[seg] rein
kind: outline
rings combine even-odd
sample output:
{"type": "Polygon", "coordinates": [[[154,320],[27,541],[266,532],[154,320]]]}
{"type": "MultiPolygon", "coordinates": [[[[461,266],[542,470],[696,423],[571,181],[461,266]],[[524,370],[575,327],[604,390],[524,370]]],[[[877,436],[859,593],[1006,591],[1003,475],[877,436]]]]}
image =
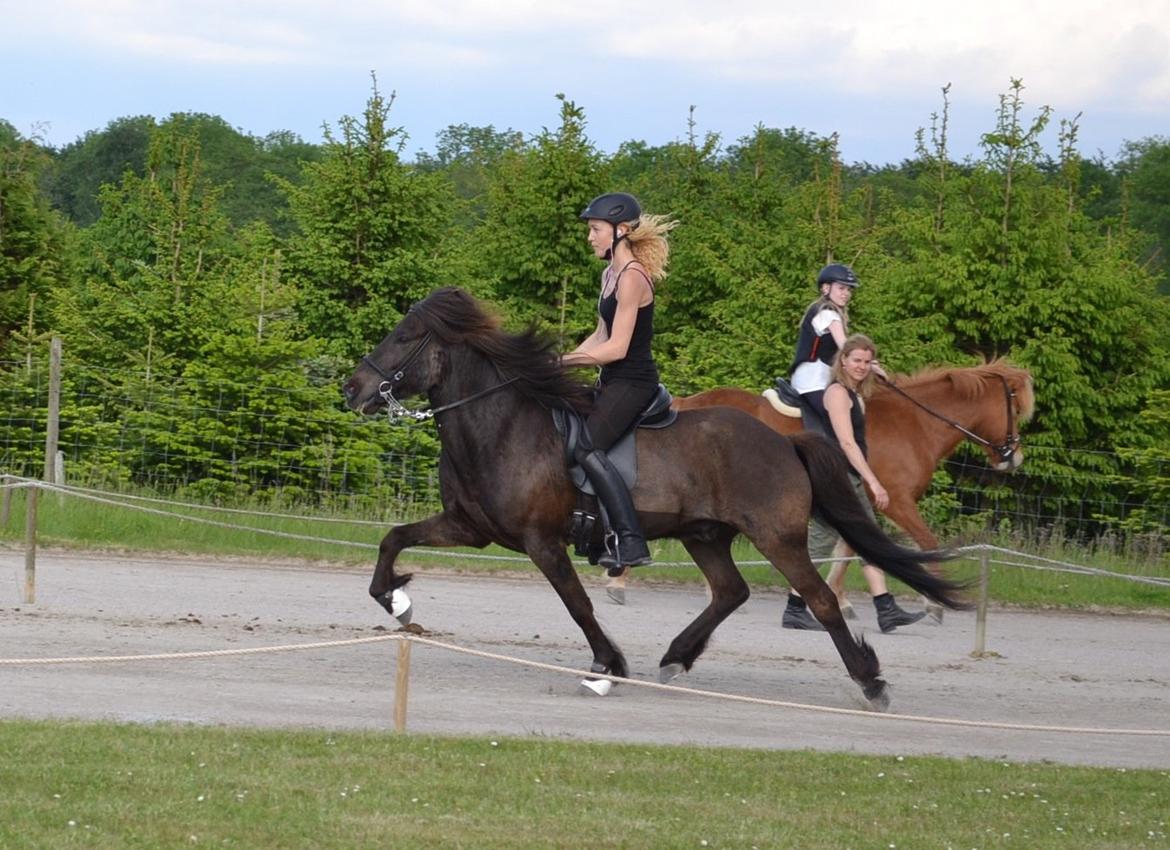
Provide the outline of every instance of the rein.
{"type": "Polygon", "coordinates": [[[393,422],[401,418],[408,418],[417,421],[424,421],[432,418],[436,415],[462,406],[494,392],[518,380],[519,375],[474,393],[467,397],[438,407],[421,410],[413,410],[406,407],[393,395],[394,386],[404,377],[406,370],[425,348],[432,338],[432,332],[428,331],[409,353],[399,367],[389,374],[372,361],[368,355],[362,357],[362,362],[384,379],[375,392],[386,405],[389,421],[393,422]]]}
{"type": "Polygon", "coordinates": [[[930,408],[912,397],[888,379],[876,376],[887,387],[908,400],[926,413],[958,430],[975,443],[996,453],[1002,461],[1008,462],[1021,443],[1016,427],[1013,404],[1016,394],[1002,375],[998,375],[1003,385],[1007,412],[1007,422],[1005,440],[1002,444],[996,444],[971,431],[952,419],[930,408]]]}
{"type": "Polygon", "coordinates": [[[407,408],[392,395],[391,389],[386,388],[386,381],[379,388],[378,393],[386,404],[389,420],[393,422],[400,418],[409,418],[415,421],[422,421],[430,419],[436,415],[462,406],[492,393],[509,385],[518,380],[518,375],[497,384],[474,393],[467,397],[438,407],[421,410],[412,410],[407,408]]]}

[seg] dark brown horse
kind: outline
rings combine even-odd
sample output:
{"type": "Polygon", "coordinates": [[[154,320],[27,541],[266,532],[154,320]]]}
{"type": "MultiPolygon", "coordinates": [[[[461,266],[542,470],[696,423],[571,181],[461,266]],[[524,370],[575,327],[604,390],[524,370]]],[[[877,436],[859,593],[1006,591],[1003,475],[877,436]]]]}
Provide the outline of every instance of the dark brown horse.
{"type": "MultiPolygon", "coordinates": [[[[1031,375],[1025,370],[997,360],[980,366],[927,369],[910,376],[897,376],[892,387],[879,383],[867,403],[866,434],[869,450],[869,464],[889,494],[889,505],[882,511],[923,549],[937,549],[939,542],[920,516],[917,504],[926,491],[936,468],[965,438],[981,446],[996,470],[1011,471],[1023,462],[1019,427],[1033,415],[1034,399],[1031,375]]],[[[747,412],[781,434],[794,435],[803,430],[798,410],[779,411],[774,405],[773,393],[760,395],[736,388],[718,388],[674,400],[674,407],[681,411],[727,405],[747,412]]]]}
{"type": "MultiPolygon", "coordinates": [[[[439,467],[443,511],[424,520],[395,527],[382,541],[370,588],[371,595],[393,613],[394,595],[411,577],[394,571],[398,554],[408,546],[484,546],[493,543],[527,554],[551,583],[593,650],[593,672],[628,676],[626,659],[602,629],[567,552],[569,519],[576,502],[564,450],[548,408],[588,409],[589,390],[561,368],[551,340],[533,331],[509,335],[468,293],[444,287],[417,304],[360,365],[342,388],[351,408],[367,414],[387,405],[393,413],[409,415],[397,399],[424,395],[434,416],[441,444],[439,467]]],[[[857,552],[915,589],[949,607],[962,607],[956,585],[925,570],[922,564],[940,556],[895,545],[866,515],[852,491],[843,454],[820,435],[780,436],[742,411],[719,407],[680,414],[674,426],[637,435],[638,480],[631,493],[647,538],[676,537],[683,543],[711,586],[711,600],[704,610],[672,641],[659,665],[663,681],[691,668],[716,627],[748,598],[749,590],[731,557],[731,541],[742,532],[806,598],[811,609],[826,627],[851,677],[874,706],[883,709],[889,700],[873,648],[849,633],[834,597],[809,560],[806,548],[807,520],[814,506],[857,552]]]]}

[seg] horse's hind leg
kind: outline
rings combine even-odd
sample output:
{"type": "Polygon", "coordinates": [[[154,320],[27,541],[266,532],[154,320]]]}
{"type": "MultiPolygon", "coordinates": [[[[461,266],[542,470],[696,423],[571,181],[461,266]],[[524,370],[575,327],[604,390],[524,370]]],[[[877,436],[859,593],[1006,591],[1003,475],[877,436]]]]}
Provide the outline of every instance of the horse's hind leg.
{"type": "Polygon", "coordinates": [[[731,557],[730,548],[736,532],[730,528],[719,530],[715,538],[682,538],[682,542],[706,578],[709,588],[710,598],[707,606],[672,642],[660,663],[660,680],[664,682],[691,668],[698,656],[703,652],[712,633],[721,622],[748,599],[750,591],[731,557]]]}
{"type": "Polygon", "coordinates": [[[876,710],[884,710],[889,704],[886,682],[880,677],[880,666],[876,654],[863,638],[853,636],[846,625],[834,594],[822,579],[809,558],[803,534],[794,533],[786,536],[760,535],[751,539],[757,548],[780,571],[803,598],[831,637],[851,677],[861,688],[866,700],[876,710]]]}

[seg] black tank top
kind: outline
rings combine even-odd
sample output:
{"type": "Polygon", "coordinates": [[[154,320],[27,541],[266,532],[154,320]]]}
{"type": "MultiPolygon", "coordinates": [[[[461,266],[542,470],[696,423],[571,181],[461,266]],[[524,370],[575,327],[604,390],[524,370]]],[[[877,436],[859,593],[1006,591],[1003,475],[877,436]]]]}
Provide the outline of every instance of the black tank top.
{"type": "MultiPolygon", "coordinates": [[[[864,457],[868,462],[868,452],[865,427],[865,416],[860,399],[856,392],[845,387],[852,403],[850,415],[855,441],[864,457]]],[[[839,446],[839,441],[835,432],[831,425],[827,430],[827,436],[839,446]]]]}
{"type": "MultiPolygon", "coordinates": [[[[604,384],[618,380],[631,383],[656,385],[659,381],[659,374],[652,353],[654,301],[638,309],[635,325],[625,358],[602,366],[600,381],[604,384]]],[[[617,308],[616,281],[613,289],[609,294],[599,299],[598,312],[605,326],[607,334],[612,335],[612,327],[617,308]]],[[[633,270],[646,277],[653,293],[653,284],[647,275],[639,269],[633,270]]],[[[618,278],[628,268],[628,264],[618,274],[618,278]]]]}

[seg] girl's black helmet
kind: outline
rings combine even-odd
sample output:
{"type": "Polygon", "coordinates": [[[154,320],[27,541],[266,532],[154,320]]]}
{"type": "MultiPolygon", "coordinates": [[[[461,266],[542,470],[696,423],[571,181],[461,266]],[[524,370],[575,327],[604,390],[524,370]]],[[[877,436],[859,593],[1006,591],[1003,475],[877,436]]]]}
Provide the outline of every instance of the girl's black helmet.
{"type": "Polygon", "coordinates": [[[617,192],[603,194],[593,199],[581,213],[580,218],[584,220],[594,219],[606,221],[614,225],[637,220],[641,215],[641,207],[637,199],[630,194],[617,192]]]}
{"type": "Polygon", "coordinates": [[[822,268],[817,277],[817,288],[825,284],[840,283],[855,289],[859,284],[857,277],[849,266],[841,264],[830,264],[822,268]]]}

